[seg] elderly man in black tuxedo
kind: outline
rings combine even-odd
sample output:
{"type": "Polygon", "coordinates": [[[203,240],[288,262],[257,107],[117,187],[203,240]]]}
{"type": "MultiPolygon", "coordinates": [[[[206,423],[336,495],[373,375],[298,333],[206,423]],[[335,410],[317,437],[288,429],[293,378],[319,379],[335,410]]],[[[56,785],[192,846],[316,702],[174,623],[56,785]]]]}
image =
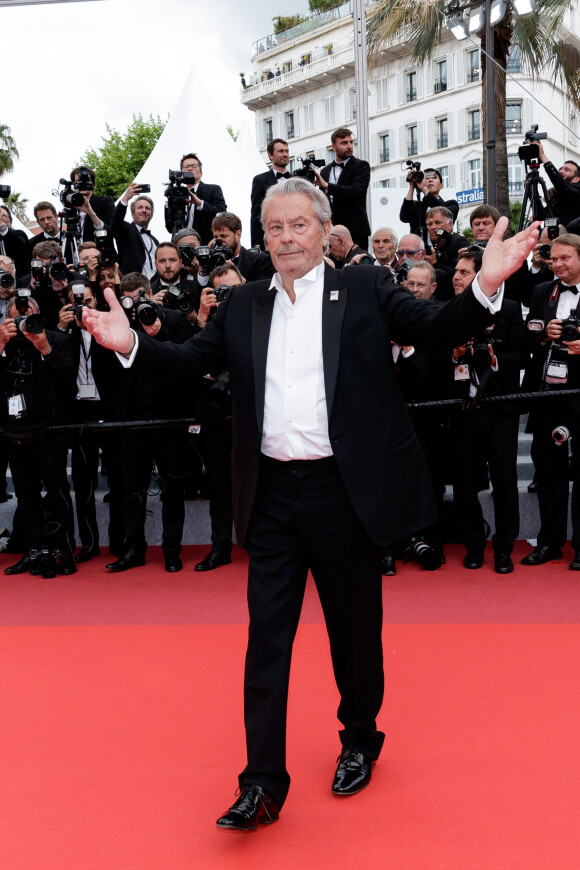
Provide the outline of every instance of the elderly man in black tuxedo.
{"type": "Polygon", "coordinates": [[[127,189],[116,206],[112,221],[112,230],[119,254],[119,266],[123,276],[132,272],[138,272],[151,279],[156,272],[155,261],[155,252],[158,246],[159,242],[151,233],[148,228],[154,212],[154,205],[152,200],[141,193],[141,185],[134,181],[127,189]],[[127,209],[130,202],[132,222],[126,221],[127,209]]]}
{"type": "Polygon", "coordinates": [[[251,194],[251,247],[259,246],[263,251],[264,247],[264,234],[261,222],[261,206],[268,189],[279,181],[290,177],[290,173],[287,168],[290,160],[288,143],[284,139],[276,138],[267,144],[267,152],[272,165],[270,169],[263,173],[257,175],[253,178],[251,194]]]}
{"type": "MultiPolygon", "coordinates": [[[[182,157],[180,165],[180,171],[193,174],[194,184],[188,183],[189,199],[186,209],[186,221],[185,226],[196,230],[200,237],[203,245],[207,245],[213,237],[211,227],[213,218],[219,213],[227,211],[227,207],[221,187],[217,185],[208,184],[202,181],[202,163],[196,154],[190,153],[182,157]]],[[[171,220],[171,212],[166,203],[165,210],[165,223],[167,231],[172,234],[175,230],[171,220]]]]}
{"type": "Polygon", "coordinates": [[[331,146],[335,154],[335,160],[323,168],[319,174],[315,170],[316,184],[329,198],[332,211],[332,224],[337,225],[344,225],[350,230],[353,240],[362,250],[367,251],[370,226],[366,209],[366,199],[370,178],[370,164],[353,156],[353,139],[351,130],[347,128],[339,128],[331,135],[331,146]]]}
{"type": "Polygon", "coordinates": [[[536,225],[503,243],[504,218],[486,252],[486,264],[471,289],[444,306],[416,299],[394,283],[387,269],[364,268],[335,271],[322,261],[331,225],[329,204],[325,196],[306,180],[295,177],[269,189],[262,211],[266,239],[277,272],[273,278],[233,289],[203,333],[181,346],[162,345],[132,332],[113,294],[107,294],[111,312],[87,311],[84,316],[91,333],[138,371],[171,372],[172,378],[186,380],[210,370],[228,368],[231,379],[233,434],[233,506],[238,541],[249,553],[248,595],[250,623],[245,675],[245,716],[248,762],[240,777],[240,798],[216,823],[223,829],[248,831],[277,819],[289,787],[285,750],[287,697],[292,647],[298,625],[308,569],[312,572],[323,607],[340,701],[338,716],[345,728],[340,732],[342,750],[331,790],[339,796],[352,795],[368,785],[385,736],[375,727],[383,696],[381,548],[434,520],[434,505],[426,466],[398,386],[390,342],[428,347],[457,343],[488,323],[501,300],[496,288],[528,255],[537,237],[536,225]]]}

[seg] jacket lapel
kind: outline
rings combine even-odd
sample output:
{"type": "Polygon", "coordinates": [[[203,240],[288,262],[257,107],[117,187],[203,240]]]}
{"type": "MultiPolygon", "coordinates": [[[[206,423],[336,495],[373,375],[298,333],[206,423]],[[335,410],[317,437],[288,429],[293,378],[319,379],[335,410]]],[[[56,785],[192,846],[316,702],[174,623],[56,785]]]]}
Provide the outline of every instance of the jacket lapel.
{"type": "Polygon", "coordinates": [[[259,432],[262,434],[264,414],[266,367],[270,330],[274,303],[276,296],[276,289],[265,289],[259,293],[253,302],[252,315],[252,356],[255,390],[256,414],[259,432]]]}
{"type": "Polygon", "coordinates": [[[340,278],[340,273],[327,265],[325,270],[323,299],[322,322],[322,347],[325,388],[328,417],[330,420],[336,385],[340,353],[340,339],[347,298],[347,290],[340,278]]]}

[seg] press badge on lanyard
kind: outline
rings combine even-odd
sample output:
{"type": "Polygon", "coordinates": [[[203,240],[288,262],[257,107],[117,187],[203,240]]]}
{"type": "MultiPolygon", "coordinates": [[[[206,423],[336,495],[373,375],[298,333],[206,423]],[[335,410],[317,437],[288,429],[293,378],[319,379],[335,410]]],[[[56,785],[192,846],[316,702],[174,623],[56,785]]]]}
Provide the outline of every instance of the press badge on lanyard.
{"type": "Polygon", "coordinates": [[[553,361],[548,364],[546,371],[545,382],[552,384],[563,384],[567,383],[568,365],[564,362],[553,361]]]}
{"type": "Polygon", "coordinates": [[[8,412],[9,416],[19,417],[22,414],[26,407],[24,397],[21,393],[17,395],[13,396],[8,399],[8,412]]]}

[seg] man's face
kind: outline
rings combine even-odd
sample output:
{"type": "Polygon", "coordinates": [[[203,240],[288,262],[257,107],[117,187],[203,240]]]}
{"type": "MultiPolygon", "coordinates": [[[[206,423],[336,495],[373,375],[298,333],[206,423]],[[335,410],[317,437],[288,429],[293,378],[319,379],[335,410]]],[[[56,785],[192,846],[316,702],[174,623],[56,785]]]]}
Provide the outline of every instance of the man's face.
{"type": "Polygon", "coordinates": [[[58,217],[49,209],[42,209],[37,212],[37,221],[42,230],[48,235],[55,236],[58,231],[58,217]]]}
{"type": "Polygon", "coordinates": [[[437,242],[439,239],[438,230],[442,229],[448,232],[452,232],[452,224],[450,225],[447,219],[442,214],[438,213],[432,214],[428,213],[426,219],[426,225],[431,242],[437,242]]]}
{"type": "Polygon", "coordinates": [[[337,158],[344,160],[352,156],[353,152],[353,142],[352,135],[336,140],[331,146],[337,158]]]}
{"type": "Polygon", "coordinates": [[[218,276],[214,278],[212,284],[213,290],[224,284],[231,287],[233,286],[237,286],[241,283],[238,274],[232,270],[228,270],[224,275],[218,276]]]}
{"type": "Polygon", "coordinates": [[[273,166],[281,169],[285,169],[289,162],[289,147],[280,143],[275,143],[274,145],[271,159],[273,166]]]}
{"type": "Polygon", "coordinates": [[[473,219],[471,226],[475,242],[476,241],[488,241],[491,237],[495,228],[495,223],[492,217],[480,217],[473,219]]]}
{"type": "Polygon", "coordinates": [[[90,308],[95,309],[96,307],[96,301],[94,296],[90,288],[85,288],[83,299],[83,305],[90,308]]]}
{"type": "Polygon", "coordinates": [[[390,262],[393,258],[395,254],[395,247],[392,235],[387,231],[378,230],[375,234],[372,239],[373,252],[376,259],[383,265],[390,262]]]}
{"type": "Polygon", "coordinates": [[[426,173],[425,178],[425,182],[429,192],[438,195],[443,186],[441,181],[436,173],[429,172],[429,174],[426,173]]]}
{"type": "Polygon", "coordinates": [[[220,227],[212,230],[213,236],[218,243],[231,249],[235,256],[239,253],[241,234],[241,230],[236,231],[235,233],[227,227],[220,227]]]}
{"type": "Polygon", "coordinates": [[[133,212],[133,221],[138,226],[146,229],[152,217],[152,209],[150,204],[147,200],[141,199],[136,201],[133,212]]]}
{"type": "Polygon", "coordinates": [[[580,283],[580,255],[574,248],[567,245],[562,245],[556,240],[552,245],[551,251],[552,267],[553,271],[560,280],[569,285],[574,285],[580,283]]]}
{"type": "Polygon", "coordinates": [[[144,287],[139,287],[133,290],[127,290],[123,292],[123,296],[126,296],[130,298],[135,302],[140,298],[140,294],[143,293],[150,299],[151,294],[146,291],[144,287]]]}
{"type": "Polygon", "coordinates": [[[455,293],[456,296],[461,293],[471,284],[475,277],[476,273],[474,267],[473,261],[468,259],[460,258],[457,263],[452,281],[455,293]]]}
{"type": "Polygon", "coordinates": [[[169,247],[157,248],[155,262],[157,272],[163,281],[167,283],[173,283],[179,275],[181,268],[181,261],[176,251],[169,247]]]}
{"type": "Polygon", "coordinates": [[[432,282],[429,274],[429,270],[419,267],[415,267],[409,270],[407,281],[406,280],[405,285],[416,298],[431,299],[436,287],[436,282],[432,282]]]}
{"type": "Polygon", "coordinates": [[[420,238],[410,235],[408,235],[401,238],[396,253],[397,258],[399,262],[409,259],[415,262],[418,262],[425,259],[425,249],[420,247],[420,238]]]}
{"type": "Polygon", "coordinates": [[[3,225],[9,228],[11,227],[11,221],[10,216],[6,209],[0,207],[0,225],[3,225]]]}
{"type": "Polygon", "coordinates": [[[87,265],[91,259],[95,257],[99,256],[99,252],[97,248],[87,248],[80,253],[79,258],[80,263],[87,265]]]}
{"type": "Polygon", "coordinates": [[[579,181],[580,179],[577,174],[577,170],[575,166],[571,163],[566,162],[560,167],[559,172],[563,179],[568,182],[579,181]]]}
{"type": "Polygon", "coordinates": [[[181,166],[181,172],[192,172],[194,176],[196,185],[201,179],[202,175],[201,167],[198,160],[192,158],[188,158],[184,160],[181,166]]]}
{"type": "Polygon", "coordinates": [[[344,240],[339,236],[331,232],[328,239],[329,247],[329,253],[336,261],[340,262],[345,259],[345,247],[344,240]]]}
{"type": "Polygon", "coordinates": [[[331,225],[329,220],[321,225],[314,211],[311,200],[306,194],[298,193],[284,196],[273,196],[266,205],[265,220],[265,233],[268,246],[275,268],[281,275],[283,279],[294,280],[304,276],[322,261],[331,225]]]}

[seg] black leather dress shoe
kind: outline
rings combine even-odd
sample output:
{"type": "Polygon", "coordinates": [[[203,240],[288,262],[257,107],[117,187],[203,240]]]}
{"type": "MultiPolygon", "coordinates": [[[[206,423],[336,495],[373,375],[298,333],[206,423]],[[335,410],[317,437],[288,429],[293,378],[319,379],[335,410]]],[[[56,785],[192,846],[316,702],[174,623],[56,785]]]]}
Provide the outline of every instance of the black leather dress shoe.
{"type": "Polygon", "coordinates": [[[552,560],[555,560],[561,558],[561,551],[559,547],[543,546],[537,546],[534,550],[521,560],[521,564],[526,565],[540,565],[552,560]]]}
{"type": "Polygon", "coordinates": [[[482,551],[477,551],[468,551],[465,556],[463,560],[463,564],[465,568],[472,569],[478,569],[482,567],[484,560],[484,556],[482,551]]]}
{"type": "Polygon", "coordinates": [[[106,568],[112,572],[121,572],[136,567],[140,567],[146,564],[145,554],[140,554],[130,547],[117,561],[106,565],[106,568]]]}
{"type": "Polygon", "coordinates": [[[580,570],[580,551],[576,551],[574,558],[570,564],[570,566],[569,566],[571,570],[580,570]]]}
{"type": "Polygon", "coordinates": [[[343,748],[339,757],[331,792],[340,796],[348,796],[358,793],[370,783],[374,761],[364,754],[356,750],[343,748]]]}
{"type": "Polygon", "coordinates": [[[382,562],[382,574],[385,576],[392,576],[396,575],[396,567],[395,560],[394,556],[384,556],[382,562]]]}
{"type": "Polygon", "coordinates": [[[4,569],[4,574],[9,575],[15,575],[27,572],[30,570],[31,564],[30,554],[28,552],[23,554],[22,558],[16,563],[4,569]]]}
{"type": "Polygon", "coordinates": [[[58,572],[58,567],[56,559],[53,553],[47,549],[40,552],[36,560],[36,566],[40,575],[45,579],[52,579],[56,577],[58,572]]]}
{"type": "Polygon", "coordinates": [[[181,560],[178,556],[172,555],[165,555],[165,572],[177,572],[183,569],[183,564],[181,560]]]}
{"type": "Polygon", "coordinates": [[[207,571],[212,570],[220,566],[232,563],[231,553],[227,551],[220,552],[212,549],[204,559],[195,565],[195,571],[207,571]]]}
{"type": "Polygon", "coordinates": [[[72,555],[63,555],[60,559],[58,565],[58,573],[61,575],[71,575],[77,572],[77,567],[76,562],[72,555]]]}
{"type": "Polygon", "coordinates": [[[224,830],[232,830],[246,832],[251,832],[257,829],[258,824],[271,824],[279,819],[279,810],[271,797],[264,789],[257,785],[250,784],[242,787],[239,797],[232,807],[221,817],[216,822],[217,827],[224,830]]]}
{"type": "Polygon", "coordinates": [[[509,554],[502,552],[498,552],[494,554],[494,569],[497,574],[507,574],[514,571],[514,566],[509,554]]]}
{"type": "Polygon", "coordinates": [[[86,562],[90,560],[95,557],[100,555],[100,546],[93,546],[83,545],[79,551],[74,558],[75,563],[81,563],[86,562]]]}

